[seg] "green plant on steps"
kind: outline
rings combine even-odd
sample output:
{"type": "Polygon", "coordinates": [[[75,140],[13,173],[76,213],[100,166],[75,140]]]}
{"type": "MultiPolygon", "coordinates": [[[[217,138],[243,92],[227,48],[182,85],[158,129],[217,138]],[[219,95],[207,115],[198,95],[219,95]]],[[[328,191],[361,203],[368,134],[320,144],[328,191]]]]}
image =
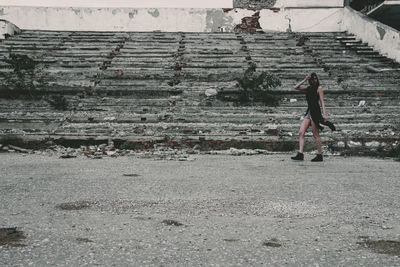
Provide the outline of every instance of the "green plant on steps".
{"type": "Polygon", "coordinates": [[[273,92],[269,89],[282,85],[280,79],[272,74],[264,71],[259,74],[256,70],[256,64],[252,63],[249,67],[245,72],[243,76],[235,79],[238,83],[240,87],[240,91],[239,100],[241,103],[256,102],[261,102],[267,105],[274,106],[278,106],[280,98],[273,92]]]}
{"type": "Polygon", "coordinates": [[[396,161],[400,161],[400,144],[398,144],[396,145],[391,147],[391,149],[389,151],[387,156],[394,158],[396,161]]]}
{"type": "Polygon", "coordinates": [[[39,63],[29,56],[28,55],[20,54],[13,53],[12,47],[8,48],[9,56],[2,58],[4,62],[9,64],[13,70],[13,71],[4,74],[1,89],[9,92],[5,95],[16,96],[28,93],[32,99],[33,98],[33,94],[37,94],[36,90],[42,88],[45,84],[43,72],[42,67],[39,66],[39,63]]]}
{"type": "Polygon", "coordinates": [[[45,99],[49,104],[51,106],[57,110],[68,110],[69,104],[69,103],[65,97],[61,95],[54,95],[52,96],[47,96],[45,99]]]}

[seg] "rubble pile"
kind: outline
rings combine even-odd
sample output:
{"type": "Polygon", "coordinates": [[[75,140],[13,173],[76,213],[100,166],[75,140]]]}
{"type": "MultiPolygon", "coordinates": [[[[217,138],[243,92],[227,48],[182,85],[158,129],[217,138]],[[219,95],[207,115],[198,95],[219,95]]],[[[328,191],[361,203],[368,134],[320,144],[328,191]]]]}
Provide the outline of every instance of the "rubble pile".
{"type": "Polygon", "coordinates": [[[57,157],[64,159],[75,158],[87,158],[92,159],[115,158],[126,156],[131,156],[139,158],[147,158],[157,160],[168,160],[191,161],[195,159],[192,155],[200,154],[200,150],[190,149],[180,149],[157,145],[155,145],[153,149],[140,150],[122,149],[118,149],[113,145],[104,144],[88,146],[81,146],[78,148],[65,147],[61,145],[52,145],[45,149],[26,149],[11,145],[4,145],[0,144],[0,152],[12,152],[42,155],[44,156],[57,157]]]}

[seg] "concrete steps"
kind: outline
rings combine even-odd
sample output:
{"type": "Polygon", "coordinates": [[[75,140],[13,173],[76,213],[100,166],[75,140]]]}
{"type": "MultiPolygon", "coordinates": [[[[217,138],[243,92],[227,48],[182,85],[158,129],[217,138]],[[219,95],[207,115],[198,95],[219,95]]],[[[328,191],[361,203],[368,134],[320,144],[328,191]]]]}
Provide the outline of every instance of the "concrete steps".
{"type": "Polygon", "coordinates": [[[398,107],[400,103],[399,85],[400,77],[399,66],[374,51],[371,47],[344,33],[267,33],[245,34],[221,33],[141,33],[24,31],[19,34],[0,43],[0,51],[7,55],[10,47],[14,53],[29,55],[38,63],[44,76],[44,82],[36,99],[31,99],[27,95],[8,97],[4,87],[5,77],[14,75],[10,65],[0,59],[0,86],[4,93],[0,102],[0,136],[17,136],[30,140],[64,139],[73,140],[93,140],[146,141],[207,142],[236,140],[242,142],[267,142],[296,141],[298,129],[307,106],[304,95],[294,90],[293,86],[311,72],[317,72],[325,92],[325,99],[329,118],[337,125],[338,131],[331,133],[327,128],[322,134],[323,141],[330,143],[351,140],[394,142],[400,140],[400,126],[398,107]],[[268,107],[258,103],[244,107],[233,102],[224,102],[215,96],[207,97],[204,92],[213,88],[220,94],[234,95],[240,92],[235,78],[241,77],[251,62],[255,63],[259,71],[270,71],[281,79],[282,85],[274,90],[282,99],[278,107],[268,107]],[[68,111],[57,110],[44,100],[49,96],[63,94],[69,103],[68,111]],[[297,46],[300,35],[308,37],[303,45],[297,46]]]}

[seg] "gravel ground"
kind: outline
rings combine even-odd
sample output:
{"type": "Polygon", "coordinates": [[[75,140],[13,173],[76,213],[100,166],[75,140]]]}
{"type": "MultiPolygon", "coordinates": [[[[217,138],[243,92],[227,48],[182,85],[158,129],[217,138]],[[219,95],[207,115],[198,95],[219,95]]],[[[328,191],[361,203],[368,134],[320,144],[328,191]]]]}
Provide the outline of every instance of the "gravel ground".
{"type": "Polygon", "coordinates": [[[251,156],[195,155],[195,161],[169,161],[129,157],[93,159],[80,157],[67,159],[37,155],[10,153],[0,153],[0,266],[232,266],[400,266],[400,178],[400,163],[390,160],[367,158],[330,156],[322,163],[310,163],[311,155],[303,162],[292,162],[287,154],[259,155],[251,156]]]}

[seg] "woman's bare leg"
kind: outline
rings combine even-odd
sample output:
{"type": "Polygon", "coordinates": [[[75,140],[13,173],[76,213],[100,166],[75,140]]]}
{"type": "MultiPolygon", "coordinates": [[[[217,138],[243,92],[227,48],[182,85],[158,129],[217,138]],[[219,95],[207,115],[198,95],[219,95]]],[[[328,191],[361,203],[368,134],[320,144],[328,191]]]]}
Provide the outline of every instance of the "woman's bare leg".
{"type": "Polygon", "coordinates": [[[301,125],[299,132],[299,152],[302,153],[303,153],[304,149],[305,137],[305,133],[310,125],[311,121],[310,119],[304,119],[301,125]]]}
{"type": "Polygon", "coordinates": [[[313,135],[315,139],[315,141],[317,145],[318,150],[318,154],[322,154],[322,144],[321,139],[319,135],[319,130],[318,126],[314,123],[314,121],[311,122],[312,125],[312,129],[313,135]]]}

